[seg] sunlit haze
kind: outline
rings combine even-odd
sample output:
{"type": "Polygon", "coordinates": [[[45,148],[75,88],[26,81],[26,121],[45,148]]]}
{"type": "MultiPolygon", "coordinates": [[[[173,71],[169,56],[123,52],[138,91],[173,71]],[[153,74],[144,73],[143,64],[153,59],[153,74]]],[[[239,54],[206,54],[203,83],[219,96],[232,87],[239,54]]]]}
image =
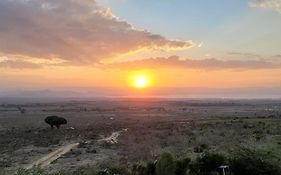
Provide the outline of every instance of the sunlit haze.
{"type": "Polygon", "coordinates": [[[188,1],[180,0],[163,0],[159,1],[141,0],[91,0],[87,1],[73,0],[48,1],[42,0],[16,0],[10,1],[0,0],[0,96],[16,96],[23,92],[37,92],[44,91],[69,92],[69,96],[78,96],[82,94],[86,96],[138,96],[216,97],[279,98],[281,94],[281,55],[280,51],[281,41],[281,17],[280,0],[237,0],[229,1],[219,0],[215,2],[211,1],[195,0],[188,1]]]}

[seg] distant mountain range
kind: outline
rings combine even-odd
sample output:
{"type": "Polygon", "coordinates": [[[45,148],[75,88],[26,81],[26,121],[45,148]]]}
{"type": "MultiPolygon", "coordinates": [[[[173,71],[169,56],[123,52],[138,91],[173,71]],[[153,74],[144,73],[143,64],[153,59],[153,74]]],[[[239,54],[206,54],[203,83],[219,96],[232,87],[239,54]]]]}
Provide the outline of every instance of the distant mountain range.
{"type": "Polygon", "coordinates": [[[150,97],[173,98],[281,98],[281,88],[236,88],[230,89],[198,88],[150,88],[142,90],[131,89],[113,88],[83,88],[77,89],[72,90],[15,90],[0,90],[0,98],[101,98],[108,97],[112,98],[119,97],[150,97]]]}
{"type": "Polygon", "coordinates": [[[65,91],[47,90],[37,90],[31,91],[31,90],[29,91],[6,91],[0,92],[0,97],[4,97],[19,98],[61,98],[76,97],[80,96],[83,94],[73,91],[65,91]]]}

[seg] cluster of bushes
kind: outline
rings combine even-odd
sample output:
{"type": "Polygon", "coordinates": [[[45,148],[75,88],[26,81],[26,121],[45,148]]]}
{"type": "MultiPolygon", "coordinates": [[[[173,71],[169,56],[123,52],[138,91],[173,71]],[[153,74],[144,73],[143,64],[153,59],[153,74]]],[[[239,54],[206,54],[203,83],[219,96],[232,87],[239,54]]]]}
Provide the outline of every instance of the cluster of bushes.
{"type": "MultiPolygon", "coordinates": [[[[281,163],[280,158],[276,157],[269,152],[255,151],[247,149],[242,149],[231,154],[232,155],[227,156],[217,153],[211,153],[209,152],[201,154],[201,155],[193,160],[187,158],[175,159],[171,154],[167,153],[163,153],[158,160],[154,162],[150,162],[145,165],[141,164],[134,164],[131,168],[121,167],[117,167],[99,171],[83,173],[80,175],[220,175],[224,173],[221,166],[228,167],[225,171],[227,175],[281,175],[281,163]]],[[[36,168],[37,169],[25,170],[21,169],[21,171],[19,171],[14,175],[52,175],[47,173],[40,169],[36,168]]],[[[64,175],[63,173],[51,174],[54,175],[64,175]]]]}
{"type": "Polygon", "coordinates": [[[145,168],[140,168],[141,171],[132,171],[132,175],[219,175],[223,174],[222,165],[225,169],[226,174],[231,175],[281,175],[281,162],[280,158],[276,157],[269,152],[261,151],[257,151],[243,148],[238,151],[233,152],[231,155],[227,156],[217,153],[205,152],[200,156],[193,160],[188,158],[180,159],[174,159],[171,154],[167,153],[162,154],[158,161],[153,164],[149,163],[145,168]]]}

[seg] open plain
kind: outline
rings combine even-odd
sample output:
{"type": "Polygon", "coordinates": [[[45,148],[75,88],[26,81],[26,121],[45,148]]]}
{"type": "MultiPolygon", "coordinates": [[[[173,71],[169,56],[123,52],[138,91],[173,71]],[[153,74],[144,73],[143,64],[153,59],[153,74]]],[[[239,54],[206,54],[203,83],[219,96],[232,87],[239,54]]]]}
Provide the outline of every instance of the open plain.
{"type": "Polygon", "coordinates": [[[0,106],[0,173],[8,172],[20,167],[29,167],[35,165],[40,165],[51,171],[56,170],[79,171],[91,168],[104,168],[114,165],[130,166],[135,162],[155,160],[162,152],[170,152],[178,157],[185,156],[194,157],[205,151],[211,151],[222,152],[227,154],[239,147],[247,147],[253,149],[263,149],[268,150],[281,159],[281,100],[224,100],[216,99],[212,100],[198,99],[177,100],[157,99],[108,99],[95,101],[87,100],[72,100],[40,102],[24,102],[20,103],[2,102],[0,106]],[[43,121],[49,115],[56,115],[66,118],[68,122],[59,129],[52,129],[43,121]]]}

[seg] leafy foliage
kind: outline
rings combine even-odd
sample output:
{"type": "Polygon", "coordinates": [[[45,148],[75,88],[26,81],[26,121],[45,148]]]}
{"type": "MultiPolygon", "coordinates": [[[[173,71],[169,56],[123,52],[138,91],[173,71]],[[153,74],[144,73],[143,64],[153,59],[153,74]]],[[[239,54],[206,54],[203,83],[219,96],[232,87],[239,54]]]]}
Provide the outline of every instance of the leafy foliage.
{"type": "Polygon", "coordinates": [[[150,162],[148,162],[146,166],[139,164],[141,165],[135,164],[132,169],[132,174],[143,175],[155,175],[155,170],[156,168],[154,163],[150,162]]]}
{"type": "Polygon", "coordinates": [[[234,174],[234,175],[238,175],[242,174],[245,175],[280,175],[281,173],[281,167],[280,169],[281,162],[274,156],[269,153],[271,152],[258,151],[247,149],[243,148],[245,149],[241,149],[233,154],[230,160],[231,169],[234,174]]]}
{"type": "Polygon", "coordinates": [[[187,157],[188,158],[181,159],[176,161],[176,167],[175,174],[178,175],[185,175],[189,167],[189,165],[191,161],[191,159],[187,157]]]}
{"type": "Polygon", "coordinates": [[[192,164],[191,169],[191,174],[198,175],[208,175],[217,171],[218,171],[218,167],[222,165],[226,162],[226,157],[225,159],[224,155],[216,153],[204,153],[202,156],[198,157],[194,163],[192,164]]]}
{"type": "Polygon", "coordinates": [[[163,153],[158,161],[156,165],[156,175],[175,175],[176,165],[176,164],[171,154],[167,153],[163,153]]]}

